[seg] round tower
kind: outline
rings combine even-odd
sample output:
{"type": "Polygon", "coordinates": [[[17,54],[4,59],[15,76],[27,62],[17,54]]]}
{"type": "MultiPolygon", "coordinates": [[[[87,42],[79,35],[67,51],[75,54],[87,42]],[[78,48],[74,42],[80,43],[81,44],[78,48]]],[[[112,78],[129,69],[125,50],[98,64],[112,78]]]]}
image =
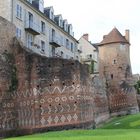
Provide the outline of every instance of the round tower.
{"type": "Polygon", "coordinates": [[[133,86],[132,81],[132,73],[130,59],[130,53],[129,30],[126,30],[125,36],[122,35],[117,29],[118,28],[114,28],[108,35],[104,35],[103,39],[99,45],[99,73],[102,79],[106,80],[107,93],[109,101],[110,111],[113,114],[120,114],[124,113],[133,112],[132,109],[136,112],[138,108],[137,103],[136,96],[136,92],[133,86]]]}

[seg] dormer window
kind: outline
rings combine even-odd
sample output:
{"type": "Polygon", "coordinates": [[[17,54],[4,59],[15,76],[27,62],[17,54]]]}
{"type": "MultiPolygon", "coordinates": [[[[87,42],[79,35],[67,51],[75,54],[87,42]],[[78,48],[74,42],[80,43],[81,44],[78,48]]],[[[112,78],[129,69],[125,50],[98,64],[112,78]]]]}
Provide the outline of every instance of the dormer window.
{"type": "Polygon", "coordinates": [[[52,19],[54,19],[54,15],[52,11],[50,13],[50,19],[54,20],[52,19]]]}
{"type": "Polygon", "coordinates": [[[58,26],[63,27],[63,22],[60,18],[60,25],[58,26]]]}

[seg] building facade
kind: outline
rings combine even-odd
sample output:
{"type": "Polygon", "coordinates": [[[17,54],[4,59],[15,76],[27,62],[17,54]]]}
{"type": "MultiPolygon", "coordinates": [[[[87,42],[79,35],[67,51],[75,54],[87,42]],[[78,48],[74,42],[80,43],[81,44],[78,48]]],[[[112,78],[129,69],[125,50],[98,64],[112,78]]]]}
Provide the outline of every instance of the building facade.
{"type": "Polygon", "coordinates": [[[96,46],[92,44],[89,40],[89,35],[87,34],[85,34],[79,39],[78,50],[80,53],[80,62],[86,64],[88,64],[90,69],[90,72],[91,74],[99,72],[98,71],[98,48],[94,47],[96,46]]]}
{"type": "Polygon", "coordinates": [[[3,0],[5,1],[0,1],[0,15],[14,24],[15,24],[16,28],[16,34],[17,38],[23,42],[24,46],[28,48],[30,50],[41,55],[49,57],[61,57],[65,59],[77,59],[79,58],[79,54],[77,50],[77,46],[78,42],[74,37],[73,34],[72,25],[68,24],[67,20],[63,20],[62,16],[60,15],[55,16],[53,7],[50,7],[44,8],[44,0],[3,0]]]}

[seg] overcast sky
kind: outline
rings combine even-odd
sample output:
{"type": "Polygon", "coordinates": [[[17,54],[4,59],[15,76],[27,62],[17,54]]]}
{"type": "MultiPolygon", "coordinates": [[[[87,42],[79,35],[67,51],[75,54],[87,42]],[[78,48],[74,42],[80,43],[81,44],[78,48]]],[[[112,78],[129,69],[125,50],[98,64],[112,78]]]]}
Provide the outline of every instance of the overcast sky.
{"type": "Polygon", "coordinates": [[[124,35],[125,31],[125,29],[130,29],[130,33],[131,53],[131,61],[133,73],[140,73],[140,42],[140,11],[140,0],[43,0],[45,1],[45,5],[46,7],[51,6],[55,7],[54,8],[55,15],[60,14],[62,14],[63,19],[67,19],[69,24],[71,22],[73,26],[76,39],[78,39],[85,33],[89,33],[89,39],[94,43],[100,42],[102,39],[103,35],[107,34],[115,27],[117,27],[120,32],[124,35]]]}

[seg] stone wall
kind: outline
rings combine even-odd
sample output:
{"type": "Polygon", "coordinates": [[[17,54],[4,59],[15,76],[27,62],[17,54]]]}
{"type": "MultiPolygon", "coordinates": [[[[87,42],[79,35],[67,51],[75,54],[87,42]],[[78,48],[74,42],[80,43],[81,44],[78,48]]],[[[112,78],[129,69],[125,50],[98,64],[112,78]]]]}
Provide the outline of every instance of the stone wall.
{"type": "Polygon", "coordinates": [[[92,78],[92,82],[90,83],[92,83],[91,87],[93,87],[94,94],[93,95],[93,104],[94,108],[93,106],[94,117],[95,119],[94,118],[96,125],[97,125],[105,121],[110,117],[109,110],[108,100],[106,90],[105,83],[106,82],[101,79],[100,78],[99,76],[95,76],[92,78]]]}
{"type": "Polygon", "coordinates": [[[133,81],[131,69],[131,65],[129,53],[130,53],[129,48],[129,44],[124,44],[123,49],[121,47],[121,42],[119,43],[106,44],[103,46],[99,47],[99,56],[100,60],[99,61],[100,65],[99,72],[100,77],[105,81],[106,88],[108,100],[109,102],[109,112],[110,112],[112,116],[116,116],[120,115],[131,114],[138,112],[138,107],[136,95],[136,91],[133,85],[133,81]]]}
{"type": "Polygon", "coordinates": [[[10,52],[13,46],[13,37],[15,37],[16,27],[5,19],[1,17],[0,18],[0,52],[5,52],[3,51],[8,52],[6,51],[10,52]]]}
{"type": "MultiPolygon", "coordinates": [[[[56,128],[61,126],[63,129],[72,128],[78,128],[76,127],[85,128],[92,127],[94,120],[92,96],[92,93],[89,82],[90,78],[89,79],[88,69],[86,65],[82,65],[77,61],[59,59],[53,58],[55,59],[44,58],[34,54],[28,52],[21,48],[17,40],[14,46],[14,53],[4,52],[1,56],[0,62],[6,65],[0,65],[0,67],[1,81],[0,85],[2,85],[0,89],[1,93],[0,99],[1,109],[0,126],[0,130],[6,132],[6,135],[8,135],[8,130],[10,135],[12,130],[16,130],[14,134],[24,133],[26,129],[27,130],[31,130],[26,133],[31,133],[36,130],[56,129],[56,128]],[[5,76],[3,75],[5,71],[5,76]]],[[[3,136],[1,131],[0,135],[3,136]]]]}
{"type": "Polygon", "coordinates": [[[114,110],[116,114],[117,113],[126,110],[126,113],[134,113],[130,110],[135,110],[137,106],[136,97],[133,93],[134,89],[127,82],[122,82],[119,86],[119,94],[117,88],[115,91],[115,86],[112,88],[108,86],[106,80],[105,80],[99,76],[90,77],[87,65],[81,65],[78,61],[61,59],[62,58],[49,58],[43,57],[33,53],[29,50],[23,46],[21,42],[15,38],[15,26],[14,26],[3,18],[0,18],[0,88],[0,137],[12,136],[30,134],[37,132],[42,132],[52,130],[57,130],[79,128],[89,128],[96,127],[96,125],[106,120],[110,117],[110,111],[112,114],[114,110]],[[118,93],[113,95],[109,93],[118,93]]]}

